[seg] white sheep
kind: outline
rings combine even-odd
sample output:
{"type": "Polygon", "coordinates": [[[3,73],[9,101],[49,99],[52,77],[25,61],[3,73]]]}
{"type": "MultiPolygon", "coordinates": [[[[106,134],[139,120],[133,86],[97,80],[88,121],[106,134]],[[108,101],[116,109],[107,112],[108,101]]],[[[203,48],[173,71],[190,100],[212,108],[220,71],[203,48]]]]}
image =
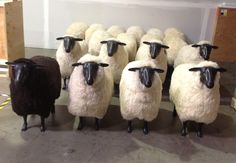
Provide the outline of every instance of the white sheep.
{"type": "Polygon", "coordinates": [[[127,45],[123,48],[125,48],[127,52],[129,57],[129,61],[134,61],[135,59],[135,58],[137,51],[137,46],[136,37],[135,39],[134,35],[129,34],[125,33],[122,33],[118,35],[117,38],[119,41],[124,43],[127,45]]]}
{"type": "Polygon", "coordinates": [[[144,126],[143,131],[145,135],[149,132],[148,127],[148,123],[156,118],[158,114],[161,100],[162,96],[162,83],[158,74],[164,71],[158,68],[153,62],[145,61],[139,60],[141,61],[134,61],[129,63],[123,70],[121,79],[120,84],[120,104],[121,114],[124,119],[128,120],[128,132],[132,132],[132,123],[131,125],[133,119],[137,118],[144,121],[144,126]]]}
{"type": "Polygon", "coordinates": [[[171,37],[178,37],[182,39],[183,40],[185,40],[185,36],[184,33],[177,29],[172,27],[173,28],[167,28],[164,33],[164,37],[166,38],[171,37]]]}
{"type": "Polygon", "coordinates": [[[146,34],[152,34],[157,36],[159,40],[163,40],[164,38],[164,34],[160,29],[156,28],[150,28],[147,32],[146,34]]]}
{"type": "Polygon", "coordinates": [[[111,26],[111,27],[107,29],[107,31],[111,36],[116,38],[120,33],[124,33],[125,32],[124,28],[121,27],[116,25],[115,25],[111,26]]]}
{"type": "Polygon", "coordinates": [[[80,117],[80,123],[78,129],[83,129],[83,117],[95,117],[96,123],[96,129],[99,130],[99,119],[102,119],[106,113],[113,93],[113,79],[110,68],[109,69],[108,64],[102,62],[101,58],[94,56],[90,54],[86,54],[76,63],[72,64],[75,67],[73,73],[71,74],[71,78],[69,82],[69,100],[68,109],[71,114],[80,117]]]}
{"type": "Polygon", "coordinates": [[[139,26],[129,26],[131,27],[127,28],[126,33],[134,35],[136,39],[138,45],[139,47],[140,43],[141,38],[145,33],[145,31],[139,26]]]}
{"type": "Polygon", "coordinates": [[[78,61],[78,59],[88,52],[87,45],[84,40],[82,42],[82,39],[74,37],[75,36],[70,35],[66,35],[62,37],[58,37],[57,40],[63,40],[60,44],[56,52],[56,59],[59,64],[60,68],[61,75],[64,80],[64,84],[63,89],[66,89],[66,83],[67,79],[69,79],[71,74],[73,70],[73,67],[70,65],[78,61]],[[79,41],[81,42],[78,42],[79,41]]]}
{"type": "Polygon", "coordinates": [[[157,40],[161,40],[159,36],[154,34],[148,33],[144,35],[143,35],[140,41],[140,46],[142,46],[143,42],[152,40],[156,39],[157,40]]]}
{"type": "Polygon", "coordinates": [[[87,43],[88,43],[93,33],[97,30],[105,30],[107,29],[103,26],[105,25],[99,24],[91,24],[87,30],[86,29],[85,35],[85,39],[87,43]]]}
{"type": "Polygon", "coordinates": [[[152,40],[146,41],[139,47],[139,48],[137,52],[135,60],[149,60],[156,64],[158,67],[164,70],[164,73],[160,74],[160,77],[163,84],[164,82],[166,77],[167,67],[167,57],[165,53],[164,54],[164,49],[166,49],[169,47],[164,45],[163,45],[162,41],[154,39],[155,40],[151,39],[152,40]]]}
{"type": "Polygon", "coordinates": [[[210,56],[212,49],[216,49],[217,47],[218,46],[214,46],[208,41],[200,41],[200,42],[196,44],[192,44],[188,45],[185,46],[180,49],[176,58],[174,62],[174,67],[176,67],[181,64],[188,63],[198,63],[205,60],[208,60],[210,56]]]}
{"type": "Polygon", "coordinates": [[[90,39],[88,43],[88,52],[92,54],[93,55],[97,55],[95,56],[99,55],[100,50],[102,45],[100,42],[111,37],[111,35],[107,32],[103,30],[98,30],[94,32],[90,39]]]}
{"type": "Polygon", "coordinates": [[[103,61],[104,62],[109,64],[112,72],[115,84],[119,84],[119,83],[121,76],[122,71],[124,68],[128,63],[128,54],[124,47],[126,44],[122,42],[115,38],[110,38],[101,42],[102,44],[102,46],[100,52],[99,57],[101,57],[103,61]]]}
{"type": "Polygon", "coordinates": [[[85,23],[83,22],[75,22],[73,23],[68,27],[66,31],[66,35],[74,35],[75,37],[80,38],[84,40],[85,38],[85,33],[89,26],[85,23]]]}
{"type": "Polygon", "coordinates": [[[219,86],[220,72],[225,72],[225,69],[219,67],[216,62],[207,61],[203,61],[197,64],[192,63],[186,64],[182,64],[176,67],[173,73],[169,92],[170,94],[170,99],[174,104],[177,112],[180,119],[183,123],[182,134],[184,137],[187,133],[187,125],[188,121],[194,121],[198,123],[198,128],[197,135],[202,138],[202,125],[212,123],[216,119],[219,107],[220,101],[220,94],[219,90],[220,84],[219,86]]]}

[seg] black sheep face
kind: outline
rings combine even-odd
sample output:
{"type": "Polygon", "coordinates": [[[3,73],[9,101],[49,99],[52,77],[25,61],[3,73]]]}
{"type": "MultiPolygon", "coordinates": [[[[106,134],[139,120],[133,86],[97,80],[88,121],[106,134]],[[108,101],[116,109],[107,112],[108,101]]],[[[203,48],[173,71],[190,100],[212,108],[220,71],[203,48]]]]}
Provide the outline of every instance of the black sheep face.
{"type": "Polygon", "coordinates": [[[155,72],[162,73],[164,72],[164,70],[150,67],[146,66],[145,67],[135,68],[129,68],[129,71],[134,71],[138,70],[139,72],[139,77],[140,81],[146,88],[150,88],[152,85],[154,74],[155,72]]]}
{"type": "Polygon", "coordinates": [[[149,50],[150,52],[151,58],[154,59],[159,55],[162,48],[166,49],[170,48],[168,46],[160,44],[161,43],[154,42],[150,42],[144,41],[143,43],[150,46],[149,50]]]}
{"type": "Polygon", "coordinates": [[[75,45],[76,41],[82,41],[82,39],[69,36],[64,36],[66,37],[58,37],[57,40],[63,40],[64,48],[66,52],[66,53],[70,53],[73,49],[75,45]]]}
{"type": "Polygon", "coordinates": [[[91,62],[88,62],[84,63],[76,63],[71,66],[77,66],[82,65],[83,67],[83,73],[85,80],[88,85],[93,85],[93,84],[95,81],[97,76],[97,72],[99,68],[99,66],[103,67],[107,67],[108,65],[109,64],[101,63],[91,62]]]}
{"type": "Polygon", "coordinates": [[[209,60],[212,49],[216,49],[219,47],[208,44],[204,44],[200,45],[195,44],[191,46],[193,47],[197,47],[195,48],[199,47],[200,48],[199,51],[201,57],[205,60],[209,60]]]}
{"type": "Polygon", "coordinates": [[[227,70],[223,68],[206,67],[205,67],[197,67],[189,69],[189,71],[200,71],[200,80],[207,88],[212,89],[214,86],[215,79],[217,72],[224,72],[227,70]]]}
{"type": "Polygon", "coordinates": [[[117,52],[119,45],[124,46],[127,44],[114,40],[109,40],[107,41],[101,41],[101,44],[107,44],[107,48],[108,56],[111,57],[117,52]]]}

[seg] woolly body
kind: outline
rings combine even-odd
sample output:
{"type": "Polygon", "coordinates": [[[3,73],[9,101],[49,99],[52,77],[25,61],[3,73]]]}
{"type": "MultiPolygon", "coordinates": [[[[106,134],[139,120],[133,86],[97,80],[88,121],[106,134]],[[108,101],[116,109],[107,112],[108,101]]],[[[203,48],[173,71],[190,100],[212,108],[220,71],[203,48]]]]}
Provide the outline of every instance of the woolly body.
{"type": "Polygon", "coordinates": [[[134,36],[136,39],[138,46],[140,45],[140,41],[142,36],[144,35],[145,31],[139,26],[131,26],[127,29],[126,33],[129,34],[135,35],[134,36]]]}
{"type": "Polygon", "coordinates": [[[88,43],[93,33],[97,30],[106,30],[106,28],[101,24],[91,24],[87,30],[86,29],[85,35],[85,39],[87,43],[88,43]]]}
{"type": "Polygon", "coordinates": [[[182,64],[175,68],[174,73],[173,71],[172,78],[170,88],[170,99],[175,105],[175,107],[181,121],[183,122],[188,120],[195,121],[195,122],[208,124],[212,122],[216,119],[219,107],[220,100],[219,85],[220,74],[218,72],[215,79],[214,86],[212,89],[208,89],[205,85],[200,82],[200,72],[195,72],[189,71],[190,68],[197,67],[209,66],[213,67],[218,68],[218,65],[214,62],[208,61],[204,61],[197,64],[190,63],[188,64],[182,64]]]}
{"type": "Polygon", "coordinates": [[[185,40],[185,36],[184,33],[183,33],[179,30],[175,28],[167,28],[164,33],[165,37],[165,38],[172,37],[178,37],[182,39],[183,40],[185,40]]]}
{"type": "Polygon", "coordinates": [[[159,110],[161,100],[162,96],[162,84],[159,75],[156,73],[154,74],[152,86],[150,88],[146,88],[140,81],[139,76],[139,72],[137,71],[133,72],[128,70],[129,68],[138,67],[149,66],[153,68],[157,67],[152,62],[144,61],[133,61],[128,64],[123,71],[120,83],[120,102],[121,114],[124,119],[129,120],[136,118],[141,119],[139,120],[151,121],[157,117],[159,110]]]}
{"type": "MultiPolygon", "coordinates": [[[[142,44],[139,48],[137,52],[137,54],[135,60],[150,60],[148,61],[153,62],[156,66],[157,67],[158,67],[163,70],[164,70],[164,72],[160,74],[159,75],[161,79],[162,83],[164,83],[166,77],[167,67],[167,58],[165,52],[164,54],[164,49],[162,48],[159,55],[154,59],[151,58],[150,52],[149,50],[150,46],[145,44],[142,44]]],[[[162,44],[163,44],[162,41],[158,40],[147,40],[151,42],[156,42],[162,44]]]]}
{"type": "Polygon", "coordinates": [[[118,35],[117,38],[120,41],[127,44],[126,45],[126,46],[123,47],[125,48],[127,52],[129,57],[129,61],[134,61],[135,59],[136,54],[137,50],[137,43],[135,38],[134,35],[129,34],[125,33],[122,33],[118,35]]]}
{"type": "Polygon", "coordinates": [[[32,114],[37,114],[44,117],[49,117],[50,111],[54,106],[55,99],[56,99],[60,96],[61,84],[61,77],[60,73],[59,66],[55,59],[49,57],[37,56],[30,59],[18,59],[15,61],[16,63],[25,62],[35,63],[44,67],[42,68],[36,69],[31,69],[29,78],[24,86],[16,85],[14,83],[14,79],[11,79],[10,87],[12,107],[15,113],[21,116],[32,114]]]}
{"type": "MultiPolygon", "coordinates": [[[[99,56],[103,61],[104,63],[108,63],[113,75],[114,82],[117,84],[119,84],[121,77],[121,75],[122,71],[124,68],[128,63],[128,54],[124,47],[125,46],[118,46],[118,48],[115,54],[111,57],[108,56],[107,48],[107,44],[103,44],[101,48],[101,50],[99,56]]],[[[114,38],[110,38],[106,40],[114,40],[118,41],[119,40],[114,38]]]]}
{"type": "Polygon", "coordinates": [[[88,45],[89,49],[88,47],[88,52],[93,55],[97,55],[95,56],[99,55],[100,50],[102,45],[100,42],[107,39],[111,37],[111,35],[107,32],[103,30],[98,30],[94,32],[89,41],[88,45]]]}
{"type": "Polygon", "coordinates": [[[163,40],[164,38],[164,34],[160,29],[156,28],[152,28],[148,30],[147,33],[147,34],[151,34],[156,36],[159,40],[163,40]]]}
{"type": "Polygon", "coordinates": [[[117,37],[120,33],[124,33],[125,31],[122,27],[115,25],[111,26],[107,31],[112,37],[117,37]]]}
{"type": "MultiPolygon", "coordinates": [[[[192,47],[193,44],[189,44],[191,45],[187,45],[183,47],[179,50],[178,54],[174,62],[174,67],[176,67],[181,64],[188,63],[198,63],[202,61],[204,61],[204,60],[200,55],[199,49],[201,48],[197,47],[199,48],[192,47]]],[[[199,45],[204,44],[210,44],[210,42],[208,41],[201,41],[197,44],[199,45]]]]}
{"type": "MultiPolygon", "coordinates": [[[[85,81],[85,79],[83,73],[83,66],[79,66],[74,68],[74,70],[71,76],[71,78],[69,84],[69,101],[68,108],[69,112],[73,115],[85,117],[95,117],[101,119],[103,118],[106,113],[112,96],[113,90],[113,80],[111,72],[109,68],[109,67],[104,68],[99,66],[99,68],[97,72],[96,80],[94,81],[93,85],[89,86],[85,81]]],[[[87,62],[91,62],[102,63],[101,59],[97,56],[89,55],[91,54],[86,54],[77,62],[83,63],[87,62]]]]}
{"type": "Polygon", "coordinates": [[[154,34],[148,33],[144,35],[143,35],[140,42],[140,46],[144,44],[142,43],[145,41],[155,40],[153,39],[157,40],[161,40],[159,36],[154,34]]]}
{"type": "Polygon", "coordinates": [[[68,28],[67,27],[66,34],[71,35],[73,35],[78,38],[85,39],[85,33],[89,26],[85,23],[83,22],[76,22],[72,23],[68,28]]]}

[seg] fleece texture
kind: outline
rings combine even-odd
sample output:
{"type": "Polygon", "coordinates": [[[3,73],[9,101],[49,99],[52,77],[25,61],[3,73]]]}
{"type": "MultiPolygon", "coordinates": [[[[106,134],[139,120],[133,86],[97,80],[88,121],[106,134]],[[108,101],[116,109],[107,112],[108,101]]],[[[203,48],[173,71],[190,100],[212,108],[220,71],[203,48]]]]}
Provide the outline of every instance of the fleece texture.
{"type": "MultiPolygon", "coordinates": [[[[180,49],[174,62],[174,67],[176,67],[181,64],[188,63],[198,63],[200,62],[205,60],[200,56],[199,48],[200,50],[199,46],[198,48],[192,47],[193,44],[192,44],[184,46],[180,49]]],[[[212,44],[208,41],[200,41],[198,44],[198,45],[205,44],[212,44]]]]}
{"type": "MultiPolygon", "coordinates": [[[[101,57],[102,61],[109,64],[113,75],[114,81],[117,84],[119,84],[121,76],[122,71],[124,68],[128,63],[128,54],[124,47],[125,46],[119,45],[117,50],[116,52],[112,57],[108,56],[107,48],[107,44],[103,44],[100,52],[99,57],[101,57]]],[[[114,40],[119,41],[118,39],[114,38],[110,38],[106,40],[114,40]]]]}
{"type": "Polygon", "coordinates": [[[120,33],[124,33],[125,32],[124,28],[121,27],[116,25],[114,25],[110,27],[107,31],[112,37],[117,37],[120,33]]]}
{"type": "Polygon", "coordinates": [[[101,24],[91,24],[87,30],[86,29],[85,35],[85,39],[87,43],[88,43],[93,33],[97,30],[104,30],[105,31],[106,30],[105,26],[104,26],[101,24]]]}
{"type": "MultiPolygon", "coordinates": [[[[104,67],[104,68],[100,66],[99,67],[96,78],[93,85],[91,86],[86,83],[83,73],[83,66],[76,66],[71,76],[68,88],[69,88],[69,101],[68,108],[69,112],[73,115],[85,117],[95,117],[101,119],[103,118],[106,113],[112,96],[113,90],[113,80],[111,72],[109,67],[104,67]]],[[[102,63],[101,59],[97,56],[89,55],[91,54],[87,54],[81,58],[78,62],[83,63],[87,62],[91,62],[102,63]]]]}
{"type": "Polygon", "coordinates": [[[162,84],[159,76],[158,73],[154,73],[153,82],[151,87],[150,88],[146,88],[140,81],[139,76],[139,71],[128,71],[129,68],[144,67],[144,66],[157,67],[152,62],[144,61],[133,61],[128,64],[123,71],[122,74],[120,85],[120,105],[122,117],[127,120],[131,120],[135,118],[137,118],[141,120],[151,121],[157,117],[159,110],[161,100],[162,96],[162,84]]]}
{"type": "Polygon", "coordinates": [[[135,36],[138,46],[140,45],[140,41],[142,36],[146,33],[145,32],[140,26],[131,26],[127,29],[126,33],[129,34],[131,34],[135,36]]]}
{"type": "Polygon", "coordinates": [[[169,92],[170,94],[170,100],[175,104],[176,110],[178,114],[181,121],[183,122],[188,120],[195,121],[195,122],[208,124],[213,122],[216,119],[219,107],[220,100],[219,85],[220,73],[218,72],[215,79],[214,86],[212,89],[208,89],[205,85],[200,82],[200,71],[193,72],[188,70],[191,68],[196,67],[210,66],[213,67],[218,68],[217,63],[209,61],[204,61],[197,64],[190,63],[188,64],[182,64],[175,68],[174,73],[173,71],[172,78],[169,92]]]}
{"type": "Polygon", "coordinates": [[[185,40],[185,36],[184,33],[183,33],[179,30],[175,28],[167,28],[164,33],[165,37],[165,38],[172,37],[177,37],[183,39],[181,40],[185,40]]]}
{"type": "Polygon", "coordinates": [[[140,46],[142,46],[144,41],[148,41],[149,42],[151,40],[161,40],[160,36],[159,35],[151,34],[153,33],[148,33],[144,35],[143,35],[140,42],[140,46]]]}
{"type": "MultiPolygon", "coordinates": [[[[150,46],[145,44],[142,44],[139,48],[137,52],[137,54],[135,60],[148,60],[154,63],[158,68],[159,66],[159,68],[164,70],[164,72],[160,74],[159,75],[161,79],[162,83],[164,83],[166,77],[167,67],[167,57],[165,53],[164,54],[164,49],[162,48],[159,55],[154,59],[151,58],[151,55],[149,50],[150,48],[150,46]]],[[[162,44],[163,44],[162,41],[158,40],[147,40],[150,42],[156,42],[162,44]]]]}
{"type": "Polygon", "coordinates": [[[76,22],[72,23],[68,28],[67,27],[66,34],[71,35],[73,35],[77,37],[78,38],[80,38],[84,40],[85,38],[85,33],[89,26],[85,23],[83,22],[76,22]]]}
{"type": "Polygon", "coordinates": [[[129,61],[134,61],[135,59],[136,54],[137,50],[137,46],[136,37],[135,39],[134,35],[129,34],[125,33],[122,33],[118,35],[117,38],[120,42],[126,43],[126,46],[123,47],[125,48],[127,52],[129,57],[129,61]]]}
{"type": "Polygon", "coordinates": [[[148,34],[152,34],[157,36],[159,40],[163,40],[164,38],[164,34],[160,29],[156,28],[152,28],[148,30],[147,33],[148,34]]]}

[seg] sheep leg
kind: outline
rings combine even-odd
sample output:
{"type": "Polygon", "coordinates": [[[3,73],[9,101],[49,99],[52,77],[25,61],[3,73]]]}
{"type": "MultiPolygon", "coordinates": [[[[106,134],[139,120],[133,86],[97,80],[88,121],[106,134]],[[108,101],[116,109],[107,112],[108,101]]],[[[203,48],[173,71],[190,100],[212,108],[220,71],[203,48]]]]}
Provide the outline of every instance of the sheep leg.
{"type": "Polygon", "coordinates": [[[95,129],[98,130],[99,130],[100,126],[99,125],[99,119],[97,118],[95,118],[95,127],[96,125],[95,129]]]}
{"type": "Polygon", "coordinates": [[[67,77],[66,76],[63,80],[63,88],[61,89],[66,90],[67,86],[66,81],[67,81],[67,77]]]}
{"type": "Polygon", "coordinates": [[[55,114],[55,106],[54,103],[51,109],[51,114],[55,114]]]}
{"type": "Polygon", "coordinates": [[[143,132],[146,136],[149,132],[148,125],[148,122],[144,120],[144,123],[143,132]]]}
{"type": "Polygon", "coordinates": [[[78,130],[82,130],[84,126],[83,119],[83,117],[79,117],[80,121],[79,122],[78,130]]]}
{"type": "Polygon", "coordinates": [[[41,132],[44,132],[46,130],[45,123],[45,117],[41,116],[40,115],[41,121],[41,128],[40,126],[41,132]]]}
{"type": "Polygon", "coordinates": [[[128,130],[127,128],[128,133],[131,133],[132,131],[132,121],[128,121],[128,130]]]}
{"type": "Polygon", "coordinates": [[[119,95],[119,84],[114,83],[114,91],[115,95],[119,95]]]}
{"type": "Polygon", "coordinates": [[[181,133],[182,136],[186,136],[187,134],[187,125],[188,121],[184,121],[183,124],[182,128],[181,133]]]}
{"type": "Polygon", "coordinates": [[[24,115],[23,118],[24,121],[21,131],[26,131],[27,129],[27,115],[24,115]]]}
{"type": "Polygon", "coordinates": [[[176,109],[174,105],[173,115],[172,113],[173,117],[174,117],[178,116],[177,115],[176,109]]]}
{"type": "Polygon", "coordinates": [[[197,134],[198,137],[203,137],[202,129],[203,123],[198,123],[198,127],[197,134]]]}

